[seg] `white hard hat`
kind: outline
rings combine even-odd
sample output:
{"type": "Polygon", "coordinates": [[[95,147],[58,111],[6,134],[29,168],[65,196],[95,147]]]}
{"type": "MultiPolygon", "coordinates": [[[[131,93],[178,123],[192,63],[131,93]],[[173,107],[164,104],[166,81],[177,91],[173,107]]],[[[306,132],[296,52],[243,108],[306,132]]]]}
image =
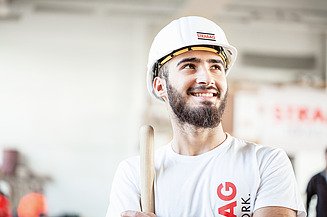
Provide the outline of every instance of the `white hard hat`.
{"type": "Polygon", "coordinates": [[[153,79],[157,76],[158,66],[163,64],[168,61],[174,56],[176,56],[189,50],[207,50],[218,53],[226,63],[226,76],[236,60],[237,52],[236,48],[230,45],[223,30],[214,22],[205,18],[196,16],[189,16],[187,17],[183,17],[173,21],[166,26],[157,34],[152,43],[149,54],[147,68],[147,88],[151,95],[159,99],[154,92],[153,87],[153,79]],[[183,48],[184,52],[180,52],[183,48]],[[213,48],[205,49],[209,47],[213,48]]]}

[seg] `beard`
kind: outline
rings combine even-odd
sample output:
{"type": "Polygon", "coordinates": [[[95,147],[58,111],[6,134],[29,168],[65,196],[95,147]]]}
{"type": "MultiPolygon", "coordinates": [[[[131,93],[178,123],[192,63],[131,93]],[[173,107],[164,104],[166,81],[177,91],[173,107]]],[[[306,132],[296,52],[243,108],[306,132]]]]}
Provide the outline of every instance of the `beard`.
{"type": "MultiPolygon", "coordinates": [[[[180,123],[183,124],[187,123],[196,127],[197,128],[213,128],[217,127],[220,123],[224,112],[227,100],[227,93],[223,96],[218,108],[210,101],[204,101],[201,106],[196,107],[192,107],[187,104],[186,98],[181,95],[173,86],[167,83],[168,88],[167,89],[169,103],[174,113],[177,117],[180,123]]],[[[206,87],[201,87],[201,89],[206,89],[206,87]]]]}

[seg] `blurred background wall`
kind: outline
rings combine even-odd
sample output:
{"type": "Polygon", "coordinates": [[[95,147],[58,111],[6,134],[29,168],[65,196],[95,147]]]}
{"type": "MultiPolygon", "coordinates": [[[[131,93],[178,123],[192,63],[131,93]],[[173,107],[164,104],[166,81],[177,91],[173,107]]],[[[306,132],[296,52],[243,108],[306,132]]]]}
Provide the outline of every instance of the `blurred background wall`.
{"type": "MultiPolygon", "coordinates": [[[[285,148],[292,160],[301,192],[305,199],[305,188],[310,176],[324,167],[324,149],[327,145],[327,96],[326,92],[327,4],[326,0],[190,0],[123,0],[100,0],[94,1],[72,0],[0,0],[0,150],[17,149],[20,154],[17,172],[26,177],[27,170],[36,177],[44,177],[42,187],[48,203],[50,216],[66,213],[76,213],[84,217],[97,217],[105,215],[109,199],[109,193],[115,169],[121,160],[138,153],[138,129],[144,123],[154,124],[156,131],[156,147],[164,144],[172,137],[165,108],[148,97],[145,85],[147,54],[154,35],[172,19],[184,15],[202,15],[219,23],[225,31],[231,44],[237,47],[239,52],[238,60],[229,77],[230,91],[229,107],[225,119],[225,129],[233,135],[268,145],[285,148]]],[[[0,154],[0,162],[5,158],[0,154]]]]}

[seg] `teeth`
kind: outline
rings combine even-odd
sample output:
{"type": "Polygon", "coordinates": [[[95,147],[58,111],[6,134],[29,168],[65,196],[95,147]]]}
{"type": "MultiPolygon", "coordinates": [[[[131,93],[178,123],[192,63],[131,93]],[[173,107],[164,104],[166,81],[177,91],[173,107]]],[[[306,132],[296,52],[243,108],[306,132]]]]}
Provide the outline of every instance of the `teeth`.
{"type": "Polygon", "coordinates": [[[194,93],[194,96],[199,97],[213,97],[213,93],[194,93]]]}

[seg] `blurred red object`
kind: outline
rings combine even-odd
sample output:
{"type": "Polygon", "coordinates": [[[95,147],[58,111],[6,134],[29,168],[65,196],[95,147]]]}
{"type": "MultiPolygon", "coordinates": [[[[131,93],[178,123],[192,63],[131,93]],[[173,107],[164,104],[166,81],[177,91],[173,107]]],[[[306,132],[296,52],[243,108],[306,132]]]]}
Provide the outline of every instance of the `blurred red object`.
{"type": "Polygon", "coordinates": [[[44,195],[40,193],[36,193],[34,192],[26,195],[21,198],[18,206],[17,211],[18,217],[35,217],[46,216],[47,214],[47,208],[46,199],[44,195]]]}
{"type": "Polygon", "coordinates": [[[10,203],[8,199],[5,195],[0,192],[0,217],[12,217],[10,209],[10,203]]]}

